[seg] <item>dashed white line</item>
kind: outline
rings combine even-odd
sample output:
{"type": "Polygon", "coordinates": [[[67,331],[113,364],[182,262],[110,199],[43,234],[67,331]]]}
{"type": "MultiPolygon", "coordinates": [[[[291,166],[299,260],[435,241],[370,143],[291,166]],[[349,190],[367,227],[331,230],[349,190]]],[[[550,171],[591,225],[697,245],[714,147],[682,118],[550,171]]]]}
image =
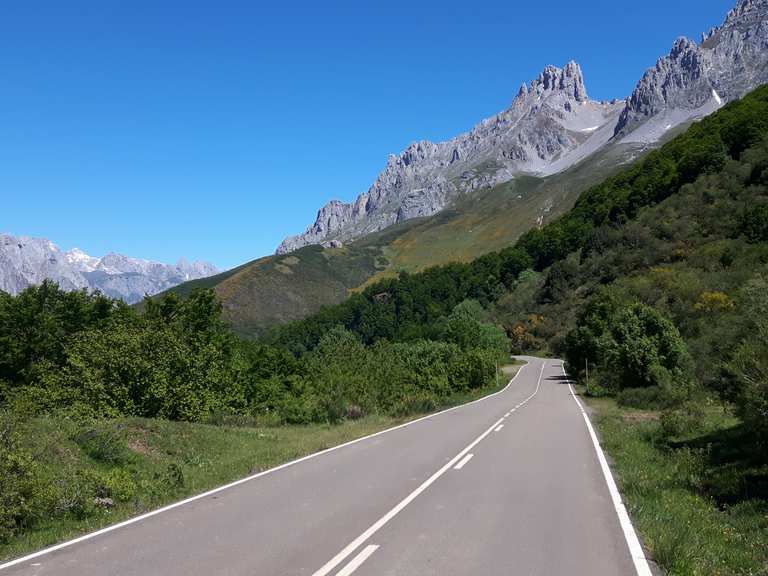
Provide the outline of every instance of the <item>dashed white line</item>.
{"type": "MultiPolygon", "coordinates": [[[[577,397],[570,379],[568,383],[571,395],[577,403],[586,425],[592,442],[617,515],[638,576],[653,576],[649,564],[622,499],[604,453],[588,415],[577,397]]],[[[568,378],[562,365],[563,375],[568,378]]]]}
{"type": "Polygon", "coordinates": [[[337,576],[349,576],[373,554],[379,547],[378,545],[368,545],[356,556],[342,570],[337,573],[337,576]]]}
{"type": "MultiPolygon", "coordinates": [[[[351,542],[323,566],[312,575],[315,576],[325,576],[332,571],[351,554],[407,506],[467,454],[484,439],[501,423],[503,419],[499,419],[482,434],[436,472],[387,513],[351,542]]],[[[539,391],[545,363],[543,361],[535,391],[525,400],[523,404],[532,399],[539,391]]]]}
{"type": "Polygon", "coordinates": [[[499,432],[504,426],[504,424],[501,424],[495,428],[494,432],[499,432]]]}
{"type": "Polygon", "coordinates": [[[461,461],[457,463],[454,467],[455,470],[460,470],[473,458],[473,454],[467,454],[461,461]]]}

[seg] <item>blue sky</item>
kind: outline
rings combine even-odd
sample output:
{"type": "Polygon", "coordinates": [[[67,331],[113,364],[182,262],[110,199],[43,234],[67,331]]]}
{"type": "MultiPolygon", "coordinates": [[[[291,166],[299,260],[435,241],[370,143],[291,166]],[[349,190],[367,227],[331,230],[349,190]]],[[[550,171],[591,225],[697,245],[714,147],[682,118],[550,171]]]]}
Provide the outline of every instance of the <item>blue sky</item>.
{"type": "Polygon", "coordinates": [[[0,232],[48,237],[65,249],[77,246],[97,256],[110,251],[171,262],[182,256],[229,267],[271,252],[285,235],[301,232],[314,218],[318,208],[333,197],[348,201],[367,189],[392,154],[417,139],[447,139],[508,106],[521,82],[534,78],[549,63],[561,65],[573,58],[583,66],[589,95],[602,99],[628,96],[641,74],[683,34],[698,39],[701,32],[720,22],[736,0],[555,1],[521,2],[476,0],[395,2],[357,1],[294,2],[198,1],[37,0],[5,4],[0,27],[0,232]]]}

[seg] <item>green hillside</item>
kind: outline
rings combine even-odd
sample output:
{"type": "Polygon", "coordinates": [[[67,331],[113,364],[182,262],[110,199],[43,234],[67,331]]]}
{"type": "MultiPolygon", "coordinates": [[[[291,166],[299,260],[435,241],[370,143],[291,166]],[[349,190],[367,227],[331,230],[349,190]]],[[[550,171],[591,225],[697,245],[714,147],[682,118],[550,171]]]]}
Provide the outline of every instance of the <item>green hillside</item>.
{"type": "Polygon", "coordinates": [[[397,276],[401,271],[418,272],[428,267],[456,261],[468,262],[486,253],[501,249],[511,244],[528,229],[550,221],[570,209],[582,191],[619,169],[623,164],[641,154],[640,149],[616,145],[605,150],[563,173],[545,178],[522,176],[499,186],[483,189],[458,199],[452,206],[432,217],[413,220],[364,237],[341,248],[325,249],[319,246],[308,246],[288,255],[264,257],[214,277],[188,282],[170,290],[184,297],[197,288],[213,288],[223,305],[225,316],[236,331],[245,336],[257,336],[267,328],[311,315],[323,306],[341,303],[354,291],[383,278],[397,276]]]}

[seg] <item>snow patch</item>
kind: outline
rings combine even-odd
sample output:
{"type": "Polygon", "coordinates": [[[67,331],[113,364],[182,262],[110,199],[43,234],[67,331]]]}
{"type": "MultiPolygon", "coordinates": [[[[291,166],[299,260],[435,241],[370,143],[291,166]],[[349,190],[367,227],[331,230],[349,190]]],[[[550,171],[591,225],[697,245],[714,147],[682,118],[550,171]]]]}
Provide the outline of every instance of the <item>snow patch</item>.
{"type": "Polygon", "coordinates": [[[722,104],[723,103],[721,98],[714,88],[713,90],[712,88],[712,94],[718,105],[721,106],[722,104]]]}
{"type": "Polygon", "coordinates": [[[600,126],[600,124],[596,126],[590,127],[582,129],[581,132],[588,132],[586,133],[593,132],[601,127],[600,126]]]}

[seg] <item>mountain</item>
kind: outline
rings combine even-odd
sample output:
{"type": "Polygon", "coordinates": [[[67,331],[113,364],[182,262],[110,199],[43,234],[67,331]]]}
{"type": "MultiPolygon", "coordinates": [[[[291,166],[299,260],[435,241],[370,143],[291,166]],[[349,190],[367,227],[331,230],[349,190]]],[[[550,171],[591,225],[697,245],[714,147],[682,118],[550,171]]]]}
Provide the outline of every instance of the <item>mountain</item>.
{"type": "Polygon", "coordinates": [[[78,249],[63,252],[50,240],[40,238],[18,237],[7,234],[0,234],[0,290],[15,294],[30,286],[39,284],[46,279],[56,281],[64,290],[97,290],[109,296],[122,299],[129,303],[137,302],[147,294],[152,295],[184,282],[209,276],[219,272],[213,265],[203,262],[190,263],[182,259],[174,266],[111,253],[101,258],[91,256],[78,249]]]}
{"type": "Polygon", "coordinates": [[[320,210],[317,221],[302,235],[284,240],[276,255],[261,258],[225,273],[174,288],[182,294],[200,285],[213,288],[224,305],[225,315],[237,331],[248,336],[260,333],[267,327],[303,317],[327,305],[336,304],[375,280],[454,261],[467,261],[509,245],[529,229],[544,226],[570,209],[581,193],[685,130],[691,123],[768,80],[768,0],[741,0],[722,25],[704,36],[700,45],[684,39],[676,41],[670,53],[644,74],[629,100],[599,103],[589,99],[580,67],[573,62],[560,69],[548,66],[537,79],[521,88],[510,108],[451,141],[438,144],[423,142],[410,146],[402,155],[390,158],[386,168],[368,192],[351,205],[334,201],[320,210]]]}
{"type": "Polygon", "coordinates": [[[427,267],[457,261],[470,261],[490,251],[499,250],[512,243],[529,228],[550,222],[572,207],[581,192],[612,174],[644,152],[638,145],[621,145],[602,150],[567,170],[548,177],[525,176],[460,197],[447,208],[430,217],[410,219],[340,246],[307,245],[293,252],[263,257],[218,275],[182,284],[171,291],[186,297],[194,288],[213,288],[223,305],[226,319],[238,333],[250,337],[262,333],[265,328],[305,317],[324,306],[337,304],[369,283],[402,272],[418,272],[427,267]]]}
{"type": "Polygon", "coordinates": [[[627,135],[623,139],[644,142],[653,142],[669,127],[709,114],[727,102],[740,98],[756,87],[768,82],[768,0],[741,0],[727,16],[723,25],[703,35],[700,45],[682,36],[677,40],[668,56],[659,59],[655,67],[648,70],[638,84],[621,115],[615,131],[617,136],[627,135]]]}
{"type": "Polygon", "coordinates": [[[600,149],[618,143],[656,144],[671,128],[710,114],[726,103],[739,98],[768,80],[768,0],[740,0],[721,26],[703,35],[701,44],[679,37],[668,56],[662,58],[641,79],[630,98],[625,101],[597,102],[589,99],[581,69],[574,61],[560,69],[549,65],[529,87],[524,83],[510,108],[482,122],[469,132],[446,142],[436,143],[425,141],[412,144],[398,156],[390,156],[387,166],[368,191],[349,204],[334,200],[321,208],[314,223],[301,235],[285,238],[276,251],[280,255],[309,244],[337,245],[401,222],[437,213],[461,196],[479,189],[508,181],[522,174],[550,175],[566,169],[600,149]]]}
{"type": "Polygon", "coordinates": [[[482,188],[509,181],[515,174],[526,173],[546,175],[561,171],[604,145],[613,135],[613,128],[623,108],[623,102],[597,102],[588,98],[581,69],[574,61],[561,68],[549,66],[529,85],[523,84],[509,109],[481,122],[469,132],[441,144],[424,141],[413,144],[398,156],[390,156],[387,166],[368,191],[351,204],[333,201],[322,207],[315,222],[304,234],[285,239],[277,250],[278,254],[290,252],[305,245],[347,241],[404,221],[437,213],[459,197],[482,188]]]}

